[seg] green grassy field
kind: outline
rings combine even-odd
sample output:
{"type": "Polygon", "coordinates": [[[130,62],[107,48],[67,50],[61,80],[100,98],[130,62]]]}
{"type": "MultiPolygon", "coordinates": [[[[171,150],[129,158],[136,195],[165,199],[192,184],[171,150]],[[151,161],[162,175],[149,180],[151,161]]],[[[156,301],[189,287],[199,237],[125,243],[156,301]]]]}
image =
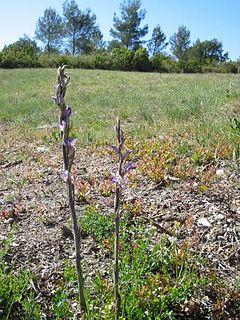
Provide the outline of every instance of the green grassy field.
{"type": "MultiPolygon", "coordinates": [[[[148,137],[161,135],[165,133],[180,134],[191,131],[204,138],[216,139],[223,138],[227,142],[231,140],[230,117],[239,117],[240,113],[239,101],[240,93],[240,79],[238,75],[203,74],[203,75],[132,73],[90,70],[68,70],[72,80],[67,93],[67,101],[73,109],[77,113],[73,119],[74,123],[74,133],[78,138],[80,143],[107,142],[111,141],[112,129],[116,115],[120,116],[125,129],[130,136],[137,137],[148,137]]],[[[46,125],[57,123],[57,113],[51,98],[54,94],[56,71],[52,69],[24,69],[20,70],[0,70],[1,83],[0,90],[0,101],[2,108],[0,115],[0,122],[11,121],[16,128],[26,131],[46,125]]],[[[37,130],[40,135],[42,130],[37,130]]]]}

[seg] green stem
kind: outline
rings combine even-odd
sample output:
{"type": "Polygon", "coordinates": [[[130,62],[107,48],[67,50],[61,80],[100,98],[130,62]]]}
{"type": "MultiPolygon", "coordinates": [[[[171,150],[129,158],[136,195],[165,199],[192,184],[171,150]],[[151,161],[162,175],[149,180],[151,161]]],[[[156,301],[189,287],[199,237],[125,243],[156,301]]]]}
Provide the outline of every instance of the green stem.
{"type": "Polygon", "coordinates": [[[86,300],[85,301],[84,290],[84,285],[83,274],[81,264],[80,243],[80,231],[78,225],[77,218],[75,210],[74,193],[74,184],[72,183],[70,173],[68,173],[68,177],[67,182],[68,190],[69,204],[71,212],[73,225],[74,236],[74,240],[76,256],[76,267],[78,279],[79,299],[82,311],[87,311],[86,300]]]}
{"type": "Polygon", "coordinates": [[[120,219],[120,207],[121,191],[120,186],[117,185],[116,189],[115,198],[114,210],[115,212],[115,234],[114,255],[114,273],[113,277],[114,283],[114,287],[115,307],[115,318],[116,320],[119,318],[121,302],[121,298],[119,292],[119,262],[118,264],[119,256],[119,239],[120,219]]]}

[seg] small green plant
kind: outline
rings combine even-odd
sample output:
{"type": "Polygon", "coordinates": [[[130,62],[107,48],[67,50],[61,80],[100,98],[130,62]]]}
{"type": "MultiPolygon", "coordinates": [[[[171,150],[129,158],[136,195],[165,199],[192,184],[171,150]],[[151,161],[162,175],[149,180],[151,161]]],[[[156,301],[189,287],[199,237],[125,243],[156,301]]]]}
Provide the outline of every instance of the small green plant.
{"type": "Polygon", "coordinates": [[[143,205],[142,201],[139,199],[133,199],[132,201],[128,201],[124,202],[123,207],[126,212],[131,216],[137,216],[141,214],[143,205]]]}
{"type": "Polygon", "coordinates": [[[87,203],[88,201],[88,195],[89,195],[91,190],[91,186],[89,182],[84,180],[77,177],[75,179],[75,191],[78,201],[80,201],[82,203],[87,203]]]}
{"type": "Polygon", "coordinates": [[[106,177],[102,183],[101,182],[100,188],[100,192],[102,196],[106,197],[110,197],[114,191],[113,185],[111,179],[107,177],[106,177]]]}
{"type": "Polygon", "coordinates": [[[68,292],[62,288],[55,294],[52,303],[53,319],[56,320],[69,319],[74,316],[73,315],[71,311],[70,306],[68,302],[68,292]]]}
{"type": "Polygon", "coordinates": [[[239,142],[240,132],[240,120],[236,118],[231,118],[230,120],[230,124],[232,132],[234,137],[233,136],[234,144],[234,156],[235,158],[239,158],[240,156],[240,146],[239,142]]]}
{"type": "Polygon", "coordinates": [[[230,124],[231,128],[235,134],[239,135],[240,137],[240,120],[239,120],[236,118],[231,118],[230,120],[230,124]]]}
{"type": "Polygon", "coordinates": [[[114,215],[112,214],[103,214],[98,210],[92,206],[88,206],[86,210],[80,221],[82,231],[87,234],[93,236],[99,244],[103,244],[104,239],[109,239],[113,237],[114,231],[113,220],[114,222],[114,215]]]}
{"type": "Polygon", "coordinates": [[[40,320],[41,318],[41,309],[40,305],[36,301],[35,294],[31,286],[31,282],[33,281],[32,276],[28,271],[21,271],[15,272],[13,267],[8,267],[4,260],[4,256],[5,257],[9,249],[12,240],[13,234],[11,234],[8,239],[4,240],[1,247],[0,252],[0,318],[4,320],[13,319],[24,319],[29,320],[33,319],[40,320]]]}

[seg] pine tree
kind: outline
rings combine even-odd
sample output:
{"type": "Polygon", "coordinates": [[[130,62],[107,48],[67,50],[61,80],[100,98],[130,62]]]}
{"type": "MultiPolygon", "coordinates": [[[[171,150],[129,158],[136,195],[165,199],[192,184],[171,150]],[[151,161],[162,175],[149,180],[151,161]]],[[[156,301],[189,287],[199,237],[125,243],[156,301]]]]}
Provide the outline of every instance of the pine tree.
{"type": "Polygon", "coordinates": [[[63,41],[63,26],[62,19],[59,14],[57,14],[56,10],[50,7],[44,11],[44,15],[38,19],[35,32],[36,39],[41,41],[45,46],[45,50],[49,53],[59,51],[61,45],[63,41]]]}
{"type": "Polygon", "coordinates": [[[117,17],[115,12],[113,19],[113,28],[111,28],[110,33],[114,39],[112,43],[113,44],[115,43],[116,46],[122,46],[135,51],[140,48],[143,42],[141,39],[148,33],[148,25],[140,27],[142,21],[145,17],[146,11],[141,9],[141,0],[125,0],[120,4],[121,18],[117,17]]]}

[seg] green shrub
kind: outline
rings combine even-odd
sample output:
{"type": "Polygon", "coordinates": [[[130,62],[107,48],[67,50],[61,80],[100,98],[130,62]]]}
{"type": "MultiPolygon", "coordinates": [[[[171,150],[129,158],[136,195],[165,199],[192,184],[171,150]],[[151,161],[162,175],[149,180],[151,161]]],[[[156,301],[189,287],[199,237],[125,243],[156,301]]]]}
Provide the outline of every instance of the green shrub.
{"type": "Polygon", "coordinates": [[[36,67],[39,65],[38,62],[38,55],[39,49],[37,48],[36,43],[26,36],[22,38],[21,38],[16,42],[7,46],[5,46],[1,53],[0,66],[0,67],[5,68],[9,68],[36,67]]]}
{"type": "Polygon", "coordinates": [[[236,62],[228,61],[230,62],[214,63],[206,65],[203,65],[202,70],[205,73],[232,73],[237,74],[238,72],[238,63],[236,62]]]}
{"type": "Polygon", "coordinates": [[[95,62],[94,64],[96,69],[109,70],[113,70],[114,68],[113,59],[110,53],[106,52],[101,53],[95,54],[95,62]]]}
{"type": "Polygon", "coordinates": [[[134,54],[133,62],[133,67],[135,71],[142,71],[147,72],[151,71],[151,64],[149,60],[149,57],[148,52],[146,48],[139,48],[134,54]]]}
{"type": "Polygon", "coordinates": [[[232,73],[237,74],[238,72],[238,66],[237,62],[233,62],[231,61],[229,62],[224,62],[220,64],[219,64],[218,68],[219,72],[224,73],[232,73]]]}
{"type": "Polygon", "coordinates": [[[201,65],[195,60],[188,60],[185,65],[185,67],[184,72],[187,73],[200,73],[202,70],[201,65]]]}
{"type": "Polygon", "coordinates": [[[163,54],[155,54],[152,58],[151,56],[150,62],[152,66],[152,70],[156,72],[163,72],[161,73],[168,72],[166,73],[176,72],[178,71],[177,62],[176,62],[170,57],[166,56],[163,54]]]}
{"type": "Polygon", "coordinates": [[[38,59],[39,65],[40,67],[47,68],[56,68],[57,64],[58,66],[57,58],[58,60],[58,55],[56,54],[41,54],[38,59]]]}
{"type": "Polygon", "coordinates": [[[134,52],[125,48],[115,48],[112,50],[113,68],[114,70],[131,71],[133,70],[133,66],[134,52]]]}

